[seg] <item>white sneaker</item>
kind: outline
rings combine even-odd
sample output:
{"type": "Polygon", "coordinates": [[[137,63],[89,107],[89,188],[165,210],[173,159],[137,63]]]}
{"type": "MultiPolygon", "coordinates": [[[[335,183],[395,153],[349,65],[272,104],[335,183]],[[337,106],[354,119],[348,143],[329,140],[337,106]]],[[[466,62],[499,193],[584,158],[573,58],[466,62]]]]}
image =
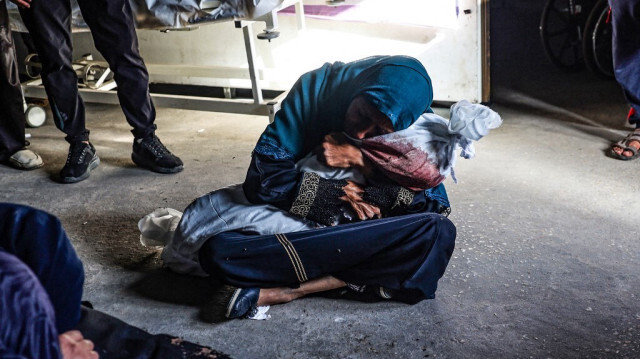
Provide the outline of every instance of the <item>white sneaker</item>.
{"type": "Polygon", "coordinates": [[[18,169],[25,170],[31,170],[39,168],[44,165],[43,161],[39,155],[32,151],[27,149],[23,149],[16,152],[9,158],[9,164],[14,167],[18,169]]]}

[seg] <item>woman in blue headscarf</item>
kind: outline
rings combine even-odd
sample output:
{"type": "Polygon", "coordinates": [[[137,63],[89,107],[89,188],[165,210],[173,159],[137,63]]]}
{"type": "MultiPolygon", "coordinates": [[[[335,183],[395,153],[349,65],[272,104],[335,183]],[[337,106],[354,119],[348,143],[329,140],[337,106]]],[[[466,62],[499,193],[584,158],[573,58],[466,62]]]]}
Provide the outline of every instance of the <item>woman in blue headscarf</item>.
{"type": "MultiPolygon", "coordinates": [[[[295,213],[296,193],[300,193],[306,176],[296,170],[295,163],[312,151],[317,151],[329,166],[364,168],[365,163],[359,150],[329,135],[342,132],[353,139],[360,139],[405,129],[418,119],[421,114],[432,111],[430,107],[433,99],[431,80],[422,64],[414,58],[403,56],[376,56],[349,63],[335,62],[305,74],[298,80],[284,100],[273,121],[262,134],[252,154],[252,160],[243,187],[247,199],[254,203],[267,203],[295,213]]],[[[449,206],[444,186],[440,186],[414,195],[414,207],[426,208],[435,212],[444,212],[449,206]]],[[[365,202],[351,200],[350,203],[361,219],[379,216],[377,208],[372,208],[365,202]]],[[[317,198],[335,197],[335,183],[320,180],[317,198]]],[[[351,184],[344,189],[351,199],[357,198],[351,189],[362,192],[351,184]]],[[[311,216],[305,217],[327,224],[312,210],[311,216]]],[[[328,203],[317,204],[327,207],[328,203]]]]}
{"type": "Polygon", "coordinates": [[[418,119],[421,114],[431,111],[432,93],[431,81],[424,67],[415,59],[403,56],[377,56],[349,63],[336,62],[304,74],[289,92],[275,118],[262,134],[253,152],[246,179],[242,186],[246,198],[254,204],[271,204],[292,214],[327,226],[323,228],[273,234],[260,234],[250,231],[228,231],[208,236],[207,221],[219,221],[220,217],[209,195],[200,197],[187,208],[176,230],[173,240],[207,235],[204,244],[198,249],[197,260],[200,267],[214,279],[239,288],[229,293],[226,317],[256,317],[258,307],[290,301],[310,293],[342,287],[349,283],[353,289],[371,288],[382,297],[412,303],[435,296],[438,280],[443,275],[454,248],[455,226],[441,214],[450,207],[443,187],[415,192],[383,180],[366,186],[343,180],[325,179],[312,172],[300,172],[295,164],[313,150],[331,167],[367,169],[367,164],[357,144],[358,140],[405,129],[418,119]],[[336,214],[343,213],[345,205],[350,205],[359,219],[382,218],[378,220],[334,225],[351,221],[350,215],[336,222],[336,214]]]}

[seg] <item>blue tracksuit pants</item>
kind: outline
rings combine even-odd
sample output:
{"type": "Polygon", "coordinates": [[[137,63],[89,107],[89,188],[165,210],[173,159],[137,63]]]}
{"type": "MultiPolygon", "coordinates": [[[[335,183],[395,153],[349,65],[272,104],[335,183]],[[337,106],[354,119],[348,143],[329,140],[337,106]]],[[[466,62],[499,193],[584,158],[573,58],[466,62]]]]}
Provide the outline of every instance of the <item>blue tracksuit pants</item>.
{"type": "Polygon", "coordinates": [[[452,222],[443,216],[432,213],[415,214],[361,222],[313,230],[273,235],[256,235],[234,232],[221,233],[208,240],[199,252],[200,266],[213,277],[229,284],[241,287],[272,287],[285,286],[296,287],[302,282],[330,275],[349,283],[360,285],[382,286],[400,292],[399,299],[411,303],[434,297],[438,281],[443,275],[454,248],[456,230],[452,222]]]}

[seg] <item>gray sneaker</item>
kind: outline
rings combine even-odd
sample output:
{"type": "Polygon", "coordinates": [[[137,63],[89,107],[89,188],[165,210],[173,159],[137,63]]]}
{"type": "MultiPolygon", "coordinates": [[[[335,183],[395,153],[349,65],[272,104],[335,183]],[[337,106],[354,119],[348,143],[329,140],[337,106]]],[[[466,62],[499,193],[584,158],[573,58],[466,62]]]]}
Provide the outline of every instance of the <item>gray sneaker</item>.
{"type": "Polygon", "coordinates": [[[42,158],[36,153],[28,149],[23,149],[16,152],[9,158],[8,162],[12,167],[23,170],[32,170],[40,168],[44,165],[42,158]]]}

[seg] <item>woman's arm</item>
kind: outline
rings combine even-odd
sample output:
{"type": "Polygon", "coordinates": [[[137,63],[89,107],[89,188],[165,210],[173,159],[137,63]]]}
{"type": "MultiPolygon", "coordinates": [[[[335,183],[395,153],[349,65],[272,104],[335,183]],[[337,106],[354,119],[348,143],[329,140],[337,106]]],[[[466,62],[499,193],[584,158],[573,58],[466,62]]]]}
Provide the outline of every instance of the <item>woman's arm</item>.
{"type": "MultiPolygon", "coordinates": [[[[327,180],[314,173],[298,173],[293,160],[266,155],[254,151],[243,187],[244,193],[250,202],[258,204],[271,204],[294,215],[327,225],[333,225],[346,222],[399,215],[417,212],[443,212],[439,202],[425,195],[425,191],[414,192],[395,184],[376,181],[375,185],[363,186],[343,180],[327,180]],[[343,215],[351,211],[351,217],[343,215]]],[[[344,146],[344,143],[332,142],[336,146],[344,146]]],[[[351,145],[346,145],[351,147],[359,152],[358,148],[351,145]]],[[[345,151],[338,149],[336,153],[345,151]]]]}
{"type": "Polygon", "coordinates": [[[292,160],[280,159],[254,152],[252,158],[243,187],[244,194],[250,202],[258,204],[270,204],[289,212],[299,217],[309,219],[327,225],[335,225],[346,219],[341,218],[345,208],[351,208],[358,219],[381,217],[380,211],[376,206],[366,202],[362,199],[363,191],[355,183],[342,180],[330,180],[324,179],[314,173],[298,173],[292,160]]]}
{"type": "Polygon", "coordinates": [[[247,198],[251,203],[258,204],[270,204],[286,211],[290,209],[298,184],[299,174],[292,159],[277,159],[273,156],[262,154],[254,151],[252,157],[243,186],[243,190],[247,198]]]}

